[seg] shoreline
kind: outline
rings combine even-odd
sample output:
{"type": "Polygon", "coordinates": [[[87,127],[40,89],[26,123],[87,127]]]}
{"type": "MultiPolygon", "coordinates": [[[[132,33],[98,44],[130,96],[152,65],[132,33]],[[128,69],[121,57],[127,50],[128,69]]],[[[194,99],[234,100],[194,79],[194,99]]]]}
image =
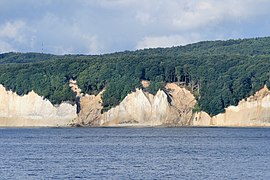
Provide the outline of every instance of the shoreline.
{"type": "Polygon", "coordinates": [[[123,126],[0,126],[0,129],[42,129],[44,128],[63,129],[67,128],[72,129],[78,129],[83,128],[81,129],[91,128],[95,129],[96,128],[105,128],[103,129],[109,128],[113,128],[118,129],[116,128],[122,129],[120,128],[135,129],[144,129],[151,128],[155,129],[170,128],[180,128],[178,129],[185,128],[237,128],[235,129],[240,128],[259,128],[270,128],[270,126],[162,126],[164,125],[156,126],[143,126],[135,125],[137,126],[131,125],[132,126],[125,125],[123,126]]]}

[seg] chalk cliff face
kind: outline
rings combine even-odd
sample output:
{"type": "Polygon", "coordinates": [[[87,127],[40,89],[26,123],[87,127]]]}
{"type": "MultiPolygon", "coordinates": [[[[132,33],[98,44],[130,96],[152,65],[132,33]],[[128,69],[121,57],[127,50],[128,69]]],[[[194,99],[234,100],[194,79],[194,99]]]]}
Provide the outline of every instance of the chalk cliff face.
{"type": "Polygon", "coordinates": [[[141,89],[137,89],[136,92],[129,94],[119,105],[114,108],[110,109],[108,112],[104,113],[101,119],[101,124],[108,125],[128,124],[149,125],[160,125],[166,122],[167,118],[167,114],[169,113],[169,104],[167,99],[167,95],[162,91],[158,91],[154,97],[153,95],[144,93],[141,89]]]}
{"type": "Polygon", "coordinates": [[[270,92],[266,86],[255,94],[255,95],[241,101],[239,103],[237,106],[230,106],[225,109],[225,113],[219,114],[211,118],[207,113],[201,112],[196,114],[193,120],[193,125],[198,126],[248,126],[270,126],[270,92]]]}
{"type": "Polygon", "coordinates": [[[239,102],[238,106],[230,106],[226,108],[224,113],[211,117],[205,112],[200,112],[193,115],[192,110],[196,103],[195,98],[190,91],[173,83],[170,83],[165,86],[165,90],[159,90],[155,96],[140,89],[127,95],[119,105],[102,114],[102,92],[97,95],[91,95],[83,94],[76,84],[76,81],[71,81],[70,86],[77,94],[78,100],[77,105],[73,106],[67,103],[63,103],[56,107],[52,105],[49,101],[38,95],[33,91],[24,96],[20,96],[15,93],[8,91],[0,84],[0,126],[10,126],[14,127],[19,126],[67,126],[71,125],[94,126],[157,126],[161,125],[192,126],[232,126],[236,127],[247,126],[270,126],[270,92],[266,86],[253,96],[239,102]]]}
{"type": "Polygon", "coordinates": [[[86,95],[81,97],[81,109],[77,123],[84,125],[105,126],[147,126],[170,125],[175,125],[179,126],[184,125],[189,126],[232,126],[236,127],[261,126],[270,126],[270,91],[265,87],[259,91],[253,96],[239,102],[238,106],[230,106],[225,109],[225,113],[219,114],[211,118],[206,112],[201,112],[193,114],[192,110],[197,102],[191,92],[184,88],[182,88],[173,83],[166,84],[166,91],[159,90],[155,96],[137,88],[136,91],[131,93],[117,106],[102,114],[101,112],[102,106],[102,102],[101,95],[102,93],[96,96],[92,95],[86,95]]]}
{"type": "Polygon", "coordinates": [[[97,95],[98,96],[93,95],[89,95],[87,94],[80,97],[80,103],[79,101],[80,107],[80,111],[78,115],[77,122],[74,124],[83,125],[87,125],[85,126],[92,125],[96,125],[96,126],[100,125],[101,115],[102,117],[101,111],[103,107],[102,106],[102,101],[101,96],[102,92],[97,95]]]}
{"type": "Polygon", "coordinates": [[[77,117],[76,110],[76,106],[73,106],[67,103],[63,103],[56,107],[52,105],[49,101],[38,95],[32,91],[26,95],[20,96],[15,93],[8,91],[0,84],[0,126],[50,126],[67,126],[72,123],[72,121],[77,117]]]}
{"type": "Polygon", "coordinates": [[[190,125],[192,118],[192,109],[195,105],[196,101],[194,97],[189,91],[174,84],[167,84],[166,91],[160,90],[154,95],[147,93],[140,89],[136,89],[136,91],[131,93],[125,97],[123,101],[117,106],[102,114],[101,113],[102,105],[101,94],[96,96],[90,95],[81,96],[80,101],[81,106],[81,110],[79,114],[78,123],[84,125],[109,126],[116,126],[135,125],[142,126],[173,125],[190,125]]]}
{"type": "Polygon", "coordinates": [[[193,94],[188,90],[186,88],[180,87],[174,83],[169,83],[164,87],[166,88],[168,92],[168,96],[171,97],[171,104],[170,102],[171,108],[170,106],[171,110],[169,115],[170,117],[170,121],[168,121],[168,123],[172,123],[180,125],[190,125],[192,121],[193,117],[193,115],[192,111],[194,107],[197,102],[193,94]]]}

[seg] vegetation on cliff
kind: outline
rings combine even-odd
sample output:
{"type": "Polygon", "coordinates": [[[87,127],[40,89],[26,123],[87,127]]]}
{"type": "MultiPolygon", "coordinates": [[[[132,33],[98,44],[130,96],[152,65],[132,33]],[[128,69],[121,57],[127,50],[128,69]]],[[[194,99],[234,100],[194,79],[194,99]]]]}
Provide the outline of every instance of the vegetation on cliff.
{"type": "Polygon", "coordinates": [[[15,91],[19,94],[25,94],[33,89],[37,93],[48,99],[54,104],[58,104],[63,101],[75,101],[75,94],[71,91],[68,85],[69,78],[76,79],[80,88],[86,93],[92,94],[96,94],[106,87],[106,91],[103,95],[103,104],[106,110],[118,104],[126,95],[137,87],[141,87],[140,81],[143,79],[151,81],[150,87],[145,90],[155,93],[159,88],[163,88],[164,84],[168,82],[176,82],[192,89],[197,96],[198,100],[197,108],[205,111],[212,115],[222,112],[224,108],[230,105],[235,105],[242,99],[253,94],[265,84],[270,85],[270,37],[260,38],[221,41],[215,41],[201,42],[189,45],[169,48],[159,48],[134,51],[128,51],[110,54],[100,55],[69,55],[59,56],[46,54],[32,53],[10,53],[0,54],[0,84],[2,84],[8,89],[15,91]]]}

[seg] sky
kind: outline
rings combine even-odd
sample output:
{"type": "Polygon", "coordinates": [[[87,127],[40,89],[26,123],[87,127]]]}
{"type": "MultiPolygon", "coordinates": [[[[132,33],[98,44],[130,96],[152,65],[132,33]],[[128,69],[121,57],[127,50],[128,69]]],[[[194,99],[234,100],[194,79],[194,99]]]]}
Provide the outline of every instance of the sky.
{"type": "Polygon", "coordinates": [[[40,52],[56,54],[100,54],[139,49],[161,47],[167,47],[184,45],[200,41],[213,40],[222,40],[270,36],[270,0],[0,0],[0,53],[11,52],[40,52]]]}

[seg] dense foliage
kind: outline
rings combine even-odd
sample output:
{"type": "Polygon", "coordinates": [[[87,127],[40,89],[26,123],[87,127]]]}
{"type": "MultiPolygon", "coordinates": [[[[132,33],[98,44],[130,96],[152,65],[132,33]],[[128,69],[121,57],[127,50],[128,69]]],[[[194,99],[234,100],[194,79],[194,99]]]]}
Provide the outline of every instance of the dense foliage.
{"type": "Polygon", "coordinates": [[[0,54],[0,83],[19,94],[25,94],[33,89],[34,91],[48,99],[55,104],[65,101],[69,101],[74,102],[75,96],[71,91],[68,85],[69,78],[76,79],[80,88],[86,93],[93,94],[97,94],[106,87],[106,91],[103,95],[103,104],[106,110],[116,105],[129,93],[137,87],[141,87],[140,81],[143,79],[151,81],[151,86],[145,90],[154,93],[167,82],[176,82],[181,83],[193,89],[193,85],[197,87],[194,91],[198,99],[198,104],[195,109],[202,109],[213,115],[223,111],[228,105],[235,105],[242,99],[252,94],[265,84],[270,85],[269,77],[270,57],[270,37],[265,38],[260,38],[239,40],[217,41],[201,42],[185,46],[166,48],[147,49],[130,52],[130,51],[96,56],[76,55],[70,55],[58,56],[46,54],[30,53],[12,53],[0,54]]]}

